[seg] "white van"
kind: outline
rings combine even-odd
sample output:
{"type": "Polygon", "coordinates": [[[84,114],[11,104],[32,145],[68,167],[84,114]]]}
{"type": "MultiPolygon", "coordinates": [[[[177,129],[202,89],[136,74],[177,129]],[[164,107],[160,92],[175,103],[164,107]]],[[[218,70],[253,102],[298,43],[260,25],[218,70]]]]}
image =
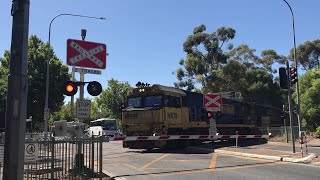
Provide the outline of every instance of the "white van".
{"type": "Polygon", "coordinates": [[[120,136],[119,130],[117,126],[116,121],[115,119],[103,118],[102,118],[90,122],[90,127],[88,131],[88,135],[91,137],[92,136],[103,136],[116,137],[120,136]]]}

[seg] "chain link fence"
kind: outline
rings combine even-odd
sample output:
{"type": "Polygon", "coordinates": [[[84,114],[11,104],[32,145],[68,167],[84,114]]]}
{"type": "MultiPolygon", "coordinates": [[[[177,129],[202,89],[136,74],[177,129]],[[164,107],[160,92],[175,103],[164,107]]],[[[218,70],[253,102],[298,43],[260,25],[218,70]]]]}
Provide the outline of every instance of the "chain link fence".
{"type": "MultiPolygon", "coordinates": [[[[107,176],[102,172],[103,147],[103,143],[108,141],[108,139],[102,137],[82,138],[62,138],[52,137],[45,140],[43,134],[39,133],[35,134],[27,134],[26,137],[24,171],[24,179],[30,180],[39,179],[74,179],[78,180],[83,179],[102,179],[107,176]]],[[[1,156],[0,163],[0,179],[2,179],[3,171],[3,156],[1,156]]],[[[4,139],[2,135],[0,146],[0,148],[4,148],[4,139]]]]}

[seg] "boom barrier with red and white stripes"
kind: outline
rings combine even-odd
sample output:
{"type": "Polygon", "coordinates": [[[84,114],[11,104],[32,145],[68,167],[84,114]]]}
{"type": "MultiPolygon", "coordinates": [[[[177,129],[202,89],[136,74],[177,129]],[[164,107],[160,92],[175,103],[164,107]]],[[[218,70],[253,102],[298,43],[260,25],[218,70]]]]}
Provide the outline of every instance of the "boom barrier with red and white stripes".
{"type": "Polygon", "coordinates": [[[255,139],[253,138],[260,139],[265,139],[273,137],[271,134],[269,135],[217,135],[213,136],[207,135],[172,135],[152,136],[137,136],[117,137],[109,137],[109,141],[130,141],[149,140],[167,140],[190,139],[197,140],[195,139],[209,140],[216,140],[221,139],[219,140],[238,139],[255,139]]]}

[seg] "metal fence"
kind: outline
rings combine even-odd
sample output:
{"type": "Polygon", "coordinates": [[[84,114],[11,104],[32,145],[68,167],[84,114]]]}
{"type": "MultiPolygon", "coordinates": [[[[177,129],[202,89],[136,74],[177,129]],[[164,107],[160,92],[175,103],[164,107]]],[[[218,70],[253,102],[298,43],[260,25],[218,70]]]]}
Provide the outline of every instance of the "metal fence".
{"type": "MultiPolygon", "coordinates": [[[[68,138],[51,138],[46,140],[38,136],[36,139],[35,136],[27,136],[26,141],[26,155],[28,148],[32,153],[37,152],[29,160],[25,154],[24,170],[24,179],[77,179],[103,179],[105,176],[102,171],[103,147],[103,143],[108,140],[102,137],[74,139],[68,138]],[[30,144],[30,148],[27,147],[30,144]]],[[[0,170],[1,180],[3,173],[3,161],[2,159],[0,170]]],[[[0,145],[2,149],[5,145],[1,143],[0,145]]]]}
{"type": "MultiPolygon", "coordinates": [[[[266,134],[272,133],[275,139],[283,141],[286,141],[288,138],[288,141],[291,141],[291,127],[289,126],[283,126],[281,127],[269,127],[257,128],[259,129],[259,133],[266,134]]],[[[298,126],[294,126],[293,129],[295,139],[298,139],[299,135],[299,128],[298,126]]]]}

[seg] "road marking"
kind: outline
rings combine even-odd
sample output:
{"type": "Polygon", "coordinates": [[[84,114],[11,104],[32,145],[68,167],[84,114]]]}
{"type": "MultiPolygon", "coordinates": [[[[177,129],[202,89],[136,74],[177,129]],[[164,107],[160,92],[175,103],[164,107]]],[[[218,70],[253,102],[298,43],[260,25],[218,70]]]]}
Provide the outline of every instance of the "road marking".
{"type": "Polygon", "coordinates": [[[176,162],[209,162],[206,160],[161,160],[163,161],[176,162]]]}
{"type": "Polygon", "coordinates": [[[277,161],[271,160],[262,159],[258,158],[245,157],[241,156],[243,157],[234,155],[219,153],[222,154],[224,155],[222,156],[227,156],[234,157],[240,159],[244,159],[256,161],[267,162],[275,162],[277,161]]]}
{"type": "Polygon", "coordinates": [[[220,171],[233,170],[247,168],[252,168],[264,166],[272,166],[281,165],[288,164],[288,162],[265,162],[267,163],[262,163],[250,165],[246,165],[233,167],[220,168],[216,169],[216,171],[220,171]]]}
{"type": "Polygon", "coordinates": [[[208,170],[206,167],[206,169],[200,170],[196,170],[188,169],[190,170],[186,169],[180,171],[182,172],[165,172],[162,174],[150,174],[153,176],[170,176],[174,175],[189,174],[193,174],[205,172],[211,172],[212,170],[213,169],[208,170]]]}
{"type": "Polygon", "coordinates": [[[129,164],[124,164],[127,166],[133,169],[146,174],[150,174],[150,172],[146,171],[145,170],[134,166],[129,164]]]}
{"type": "Polygon", "coordinates": [[[152,170],[184,170],[186,169],[178,168],[147,168],[145,169],[152,170]]]}
{"type": "Polygon", "coordinates": [[[170,155],[171,154],[166,154],[164,155],[163,155],[159,157],[158,158],[153,160],[147,164],[141,167],[140,169],[143,170],[152,165],[164,158],[170,155]]]}
{"type": "Polygon", "coordinates": [[[209,169],[214,169],[215,168],[218,155],[217,153],[212,153],[212,157],[209,167],[209,169]]]}

